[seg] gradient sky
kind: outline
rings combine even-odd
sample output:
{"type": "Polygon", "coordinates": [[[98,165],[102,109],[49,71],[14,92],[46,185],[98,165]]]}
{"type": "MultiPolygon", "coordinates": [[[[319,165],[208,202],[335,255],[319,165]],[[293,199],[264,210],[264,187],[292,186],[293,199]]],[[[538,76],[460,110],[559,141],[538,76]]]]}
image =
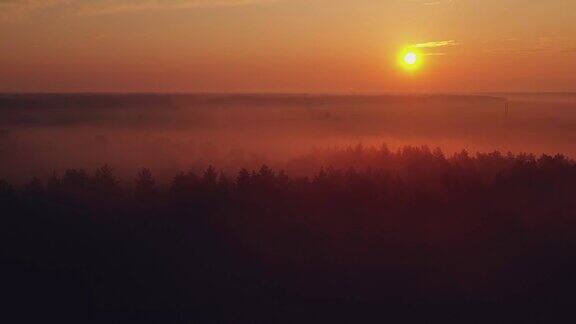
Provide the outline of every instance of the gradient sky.
{"type": "Polygon", "coordinates": [[[0,92],[71,92],[81,91],[136,92],[144,91],[195,92],[422,92],[532,91],[576,91],[576,0],[219,0],[0,0],[0,92]],[[406,45],[418,45],[424,54],[424,63],[418,71],[409,73],[398,68],[395,57],[406,45]]]}

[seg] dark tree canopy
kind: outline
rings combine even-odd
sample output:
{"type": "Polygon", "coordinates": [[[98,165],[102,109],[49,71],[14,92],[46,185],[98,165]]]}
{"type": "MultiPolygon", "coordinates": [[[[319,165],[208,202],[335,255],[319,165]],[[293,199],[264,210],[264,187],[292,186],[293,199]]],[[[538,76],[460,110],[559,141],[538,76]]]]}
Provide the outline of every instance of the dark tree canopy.
{"type": "Polygon", "coordinates": [[[503,154],[496,152],[472,155],[465,150],[452,156],[424,147],[406,147],[392,153],[385,145],[377,149],[360,146],[314,153],[314,160],[322,165],[312,177],[296,177],[265,165],[255,170],[242,169],[236,174],[224,174],[212,166],[199,173],[179,172],[169,184],[158,184],[149,168],[138,171],[132,186],[122,186],[108,165],[91,172],[72,169],[45,179],[34,178],[20,189],[0,180],[1,227],[8,230],[1,240],[5,294],[16,304],[83,319],[87,316],[104,321],[119,314],[131,314],[136,311],[158,312],[160,321],[227,322],[361,322],[384,318],[423,323],[435,317],[449,321],[472,322],[555,322],[567,314],[562,306],[570,305],[576,284],[574,258],[576,254],[576,162],[562,155],[503,154]]]}

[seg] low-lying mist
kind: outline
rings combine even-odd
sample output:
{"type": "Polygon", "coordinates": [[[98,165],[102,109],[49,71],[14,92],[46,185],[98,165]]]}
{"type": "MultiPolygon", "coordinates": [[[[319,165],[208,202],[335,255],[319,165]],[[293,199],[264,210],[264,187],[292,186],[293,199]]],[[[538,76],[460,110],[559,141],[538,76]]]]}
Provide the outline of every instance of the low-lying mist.
{"type": "Polygon", "coordinates": [[[447,155],[466,150],[473,154],[478,151],[521,152],[576,155],[576,95],[496,95],[484,96],[428,95],[399,96],[313,95],[104,95],[79,94],[75,95],[0,95],[0,178],[17,183],[27,181],[34,176],[44,178],[69,168],[82,168],[90,171],[105,164],[112,166],[118,176],[127,181],[142,167],[150,168],[162,183],[181,170],[200,170],[212,165],[221,170],[232,173],[241,168],[255,169],[264,163],[294,175],[306,175],[323,165],[332,164],[325,150],[350,146],[379,147],[385,143],[392,151],[406,145],[440,147],[447,155]]]}

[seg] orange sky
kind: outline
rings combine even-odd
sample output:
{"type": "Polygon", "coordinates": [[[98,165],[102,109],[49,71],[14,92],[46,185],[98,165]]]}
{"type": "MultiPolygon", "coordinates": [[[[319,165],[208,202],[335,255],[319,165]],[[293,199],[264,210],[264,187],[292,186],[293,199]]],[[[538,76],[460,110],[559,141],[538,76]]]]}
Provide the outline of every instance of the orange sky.
{"type": "Polygon", "coordinates": [[[576,91],[576,0],[232,0],[1,0],[0,8],[0,92],[136,91],[205,92],[449,92],[504,91],[576,91]],[[411,73],[398,69],[396,55],[404,46],[420,44],[424,62],[418,71],[411,73]]]}

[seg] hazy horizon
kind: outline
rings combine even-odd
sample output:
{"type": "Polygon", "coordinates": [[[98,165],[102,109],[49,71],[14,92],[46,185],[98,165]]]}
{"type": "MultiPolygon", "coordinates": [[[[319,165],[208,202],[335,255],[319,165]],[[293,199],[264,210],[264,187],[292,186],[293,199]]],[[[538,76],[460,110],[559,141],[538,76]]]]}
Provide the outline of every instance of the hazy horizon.
{"type": "Polygon", "coordinates": [[[92,169],[108,163],[124,178],[131,178],[134,166],[150,168],[165,179],[169,179],[177,169],[200,169],[212,165],[231,172],[243,167],[255,167],[262,162],[301,175],[316,172],[314,164],[306,168],[292,166],[291,161],[299,159],[315,150],[359,145],[380,147],[384,143],[394,150],[406,145],[438,147],[450,155],[465,149],[471,153],[499,151],[503,153],[565,154],[576,158],[575,140],[576,98],[573,94],[511,94],[501,95],[427,94],[237,94],[197,94],[143,93],[121,94],[84,93],[80,94],[0,94],[0,153],[4,153],[0,177],[26,182],[31,176],[47,177],[51,172],[74,168],[92,169]]]}

